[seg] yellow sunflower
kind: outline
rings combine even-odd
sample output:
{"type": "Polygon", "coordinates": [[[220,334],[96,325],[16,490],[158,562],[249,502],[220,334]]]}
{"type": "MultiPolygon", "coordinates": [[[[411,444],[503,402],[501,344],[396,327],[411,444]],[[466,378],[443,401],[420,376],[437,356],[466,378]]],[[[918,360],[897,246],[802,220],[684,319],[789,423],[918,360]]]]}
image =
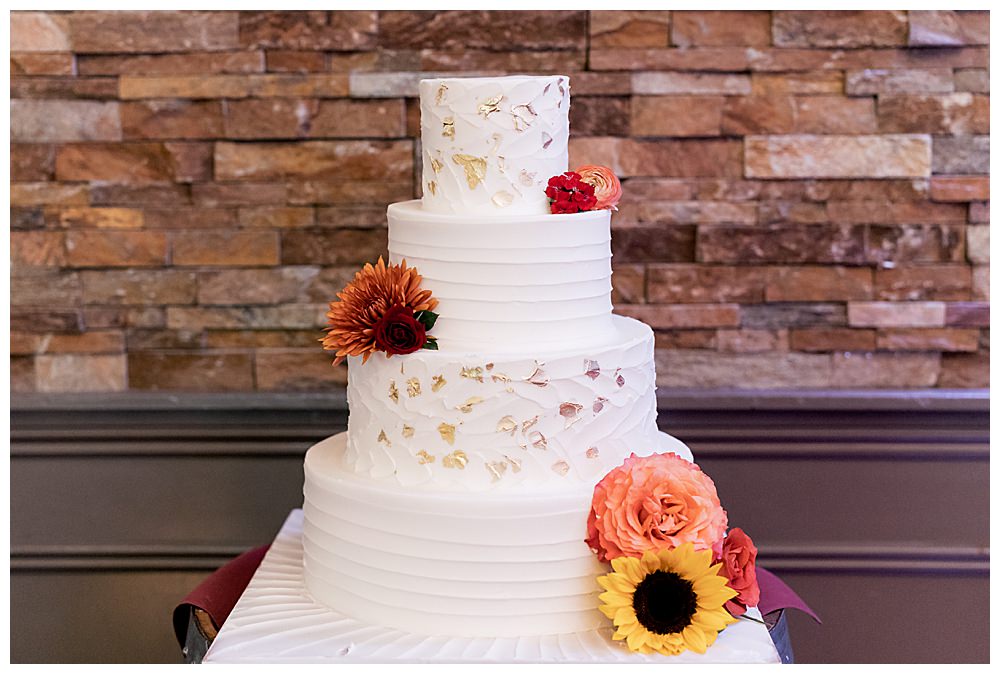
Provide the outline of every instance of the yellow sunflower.
{"type": "Polygon", "coordinates": [[[613,571],[596,579],[606,591],[598,595],[604,604],[598,608],[617,626],[613,640],[625,640],[630,650],[646,654],[655,652],[675,656],[688,649],[702,654],[713,643],[721,630],[736,621],[723,606],[738,593],[726,585],[727,580],[718,574],[721,564],[712,564],[712,550],[696,551],[690,542],[676,548],[646,552],[641,558],[619,557],[611,560],[613,571]]]}

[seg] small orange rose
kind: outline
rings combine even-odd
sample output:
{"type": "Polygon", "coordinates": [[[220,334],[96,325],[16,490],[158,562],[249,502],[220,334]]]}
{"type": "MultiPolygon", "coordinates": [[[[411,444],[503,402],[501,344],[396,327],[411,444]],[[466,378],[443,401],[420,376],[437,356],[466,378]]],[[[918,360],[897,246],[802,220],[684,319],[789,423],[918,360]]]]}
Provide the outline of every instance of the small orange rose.
{"type": "Polygon", "coordinates": [[[617,205],[622,196],[622,186],[619,180],[609,168],[602,166],[586,165],[576,170],[582,181],[593,186],[597,202],[593,209],[598,210],[606,209],[617,210],[617,205]]]}

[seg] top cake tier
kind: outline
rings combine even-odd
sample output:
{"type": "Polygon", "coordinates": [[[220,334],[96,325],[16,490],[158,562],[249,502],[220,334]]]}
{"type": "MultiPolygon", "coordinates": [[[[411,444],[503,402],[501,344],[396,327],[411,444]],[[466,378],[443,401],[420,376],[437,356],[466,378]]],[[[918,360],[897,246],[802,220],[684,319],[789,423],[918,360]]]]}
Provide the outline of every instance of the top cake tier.
{"type": "Polygon", "coordinates": [[[540,214],[550,212],[544,190],[549,178],[568,169],[569,107],[569,77],[561,75],[476,78],[427,79],[420,82],[422,151],[423,161],[423,209],[432,212],[464,214],[540,214]]]}

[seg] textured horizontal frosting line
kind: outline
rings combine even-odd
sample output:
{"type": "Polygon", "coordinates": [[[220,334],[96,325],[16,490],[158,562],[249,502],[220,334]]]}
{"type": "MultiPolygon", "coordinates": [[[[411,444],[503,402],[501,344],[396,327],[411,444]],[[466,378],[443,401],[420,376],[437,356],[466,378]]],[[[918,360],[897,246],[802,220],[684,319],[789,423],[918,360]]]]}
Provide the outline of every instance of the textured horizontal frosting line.
{"type": "Polygon", "coordinates": [[[545,213],[548,204],[543,190],[548,179],[567,170],[569,127],[569,78],[564,75],[481,78],[422,79],[420,86],[423,203],[429,211],[448,213],[545,213]]]}
{"type": "Polygon", "coordinates": [[[426,211],[417,200],[388,206],[390,261],[398,263],[404,260],[423,276],[422,287],[431,290],[439,301],[436,311],[440,316],[433,333],[442,351],[473,351],[507,353],[518,349],[528,334],[536,345],[584,346],[605,343],[615,335],[611,319],[611,254],[610,211],[598,211],[560,215],[482,216],[436,214],[426,211]]]}

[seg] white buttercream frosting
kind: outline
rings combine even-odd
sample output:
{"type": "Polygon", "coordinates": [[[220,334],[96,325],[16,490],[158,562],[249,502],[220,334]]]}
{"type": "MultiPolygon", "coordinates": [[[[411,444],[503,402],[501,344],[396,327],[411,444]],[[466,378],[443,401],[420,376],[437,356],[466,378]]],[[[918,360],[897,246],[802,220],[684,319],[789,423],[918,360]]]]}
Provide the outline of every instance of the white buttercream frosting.
{"type": "Polygon", "coordinates": [[[569,78],[564,75],[429,79],[420,81],[423,205],[428,211],[443,213],[472,213],[537,214],[549,212],[544,190],[549,178],[566,171],[568,166],[569,111],[569,78]]]}

